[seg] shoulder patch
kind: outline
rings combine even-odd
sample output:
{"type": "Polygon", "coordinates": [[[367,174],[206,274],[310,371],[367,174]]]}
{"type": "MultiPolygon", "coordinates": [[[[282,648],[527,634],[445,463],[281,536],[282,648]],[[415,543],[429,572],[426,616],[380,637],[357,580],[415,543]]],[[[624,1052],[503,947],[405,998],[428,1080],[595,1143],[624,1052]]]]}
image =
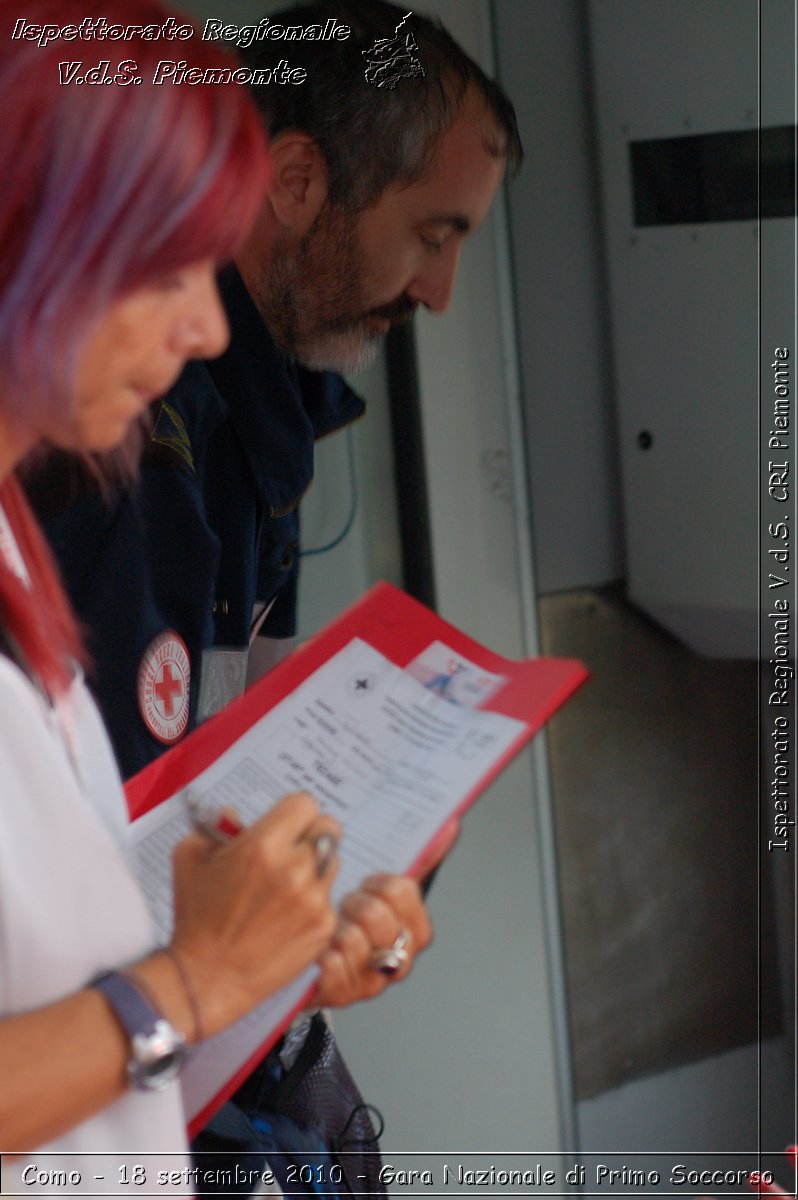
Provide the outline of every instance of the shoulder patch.
{"type": "Polygon", "coordinates": [[[140,714],[147,729],[158,741],[168,745],[178,741],[186,731],[189,716],[190,666],[188,651],[183,639],[173,630],[165,630],[149,644],[143,655],[138,669],[137,694],[140,714]]]}

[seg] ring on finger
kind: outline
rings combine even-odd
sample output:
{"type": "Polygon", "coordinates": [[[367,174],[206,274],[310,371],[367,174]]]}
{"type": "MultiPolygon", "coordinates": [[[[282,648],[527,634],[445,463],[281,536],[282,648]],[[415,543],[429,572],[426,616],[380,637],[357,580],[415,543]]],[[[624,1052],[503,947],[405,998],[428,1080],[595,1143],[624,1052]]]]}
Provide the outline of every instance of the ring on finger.
{"type": "Polygon", "coordinates": [[[337,848],[337,838],[332,834],[327,832],[316,835],[307,835],[306,839],[313,848],[315,856],[315,867],[318,878],[323,879],[333,862],[337,848]]]}
{"type": "Polygon", "coordinates": [[[409,936],[406,930],[401,929],[393,944],[390,948],[375,951],[370,960],[370,967],[374,970],[389,977],[395,975],[402,967],[408,963],[410,956],[407,947],[409,936]]]}

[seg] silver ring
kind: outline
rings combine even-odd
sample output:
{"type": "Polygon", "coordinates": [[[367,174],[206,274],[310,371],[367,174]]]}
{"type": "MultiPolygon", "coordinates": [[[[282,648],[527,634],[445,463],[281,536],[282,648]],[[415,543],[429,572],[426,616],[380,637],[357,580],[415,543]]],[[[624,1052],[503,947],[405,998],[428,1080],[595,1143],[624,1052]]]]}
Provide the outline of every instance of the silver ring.
{"type": "Polygon", "coordinates": [[[369,964],[371,968],[387,976],[394,976],[409,960],[410,956],[407,947],[409,936],[406,930],[401,930],[390,948],[376,951],[372,956],[369,964]]]}
{"type": "Polygon", "coordinates": [[[323,833],[316,836],[308,835],[306,840],[312,845],[315,855],[316,873],[319,879],[324,878],[335,857],[337,846],[337,839],[332,833],[323,833]]]}

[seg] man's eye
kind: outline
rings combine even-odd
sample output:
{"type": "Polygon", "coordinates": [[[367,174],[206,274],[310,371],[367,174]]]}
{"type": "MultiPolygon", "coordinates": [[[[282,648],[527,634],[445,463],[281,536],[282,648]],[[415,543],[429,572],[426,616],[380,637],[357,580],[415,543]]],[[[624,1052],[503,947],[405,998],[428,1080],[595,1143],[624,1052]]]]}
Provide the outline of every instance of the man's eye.
{"type": "Polygon", "coordinates": [[[444,241],[437,241],[421,235],[421,240],[425,247],[429,249],[433,253],[440,253],[444,246],[444,241]]]}

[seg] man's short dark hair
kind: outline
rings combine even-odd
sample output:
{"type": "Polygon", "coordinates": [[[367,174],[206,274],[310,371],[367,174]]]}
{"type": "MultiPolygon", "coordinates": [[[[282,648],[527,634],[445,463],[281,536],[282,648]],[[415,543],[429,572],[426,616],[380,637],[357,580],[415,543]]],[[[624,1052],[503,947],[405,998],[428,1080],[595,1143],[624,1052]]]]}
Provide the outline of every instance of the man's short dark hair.
{"type": "Polygon", "coordinates": [[[312,136],[326,157],[329,202],[357,212],[372,205],[391,182],[414,182],[423,177],[433,161],[436,140],[453,124],[469,87],[483,99],[494,133],[485,140],[489,154],[507,159],[511,172],[519,167],[523,154],[513,106],[504,93],[461,48],[441,24],[413,12],[401,29],[412,33],[416,47],[413,54],[423,71],[397,80],[395,87],[375,85],[366,80],[367,54],[379,39],[390,39],[409,11],[382,0],[322,0],[270,14],[269,25],[300,26],[323,25],[332,17],[352,31],[345,40],[256,40],[242,52],[248,66],[254,69],[274,67],[283,59],[308,71],[305,83],[253,85],[252,92],[272,138],[287,129],[298,129],[312,136]]]}

